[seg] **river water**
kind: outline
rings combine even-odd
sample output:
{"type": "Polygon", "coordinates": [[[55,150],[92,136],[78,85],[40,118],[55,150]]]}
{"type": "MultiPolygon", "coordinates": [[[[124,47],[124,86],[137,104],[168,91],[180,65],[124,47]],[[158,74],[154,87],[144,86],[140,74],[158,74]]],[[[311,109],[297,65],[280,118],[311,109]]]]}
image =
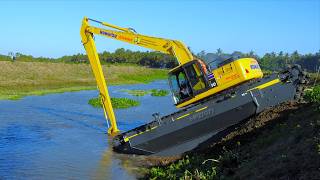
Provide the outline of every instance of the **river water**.
{"type": "MultiPolygon", "coordinates": [[[[98,91],[93,90],[89,91],[69,92],[58,94],[51,94],[43,96],[30,96],[17,101],[10,101],[4,100],[0,101],[0,179],[135,179],[134,167],[129,167],[120,155],[113,153],[110,147],[110,140],[106,133],[107,129],[107,124],[104,118],[102,109],[97,109],[88,105],[88,100],[98,95],[98,91]]],[[[126,89],[168,89],[167,81],[156,81],[148,84],[110,86],[109,91],[112,97],[126,97],[139,100],[142,105],[132,108],[115,110],[118,123],[119,129],[125,131],[148,122],[152,120],[152,113],[159,112],[163,115],[176,111],[170,96],[160,97],[154,97],[147,95],[140,97],[132,96],[125,92],[120,91],[126,89]]]]}

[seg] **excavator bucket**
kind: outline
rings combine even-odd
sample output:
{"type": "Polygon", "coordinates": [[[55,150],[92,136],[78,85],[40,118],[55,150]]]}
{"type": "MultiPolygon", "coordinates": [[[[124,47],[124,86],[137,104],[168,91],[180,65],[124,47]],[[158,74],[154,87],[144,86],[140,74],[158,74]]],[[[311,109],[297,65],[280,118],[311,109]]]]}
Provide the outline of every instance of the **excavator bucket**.
{"type": "Polygon", "coordinates": [[[155,116],[155,119],[149,123],[118,135],[113,140],[113,149],[118,152],[123,153],[145,155],[168,156],[172,156],[180,154],[198,147],[202,143],[224,131],[228,128],[234,126],[259,113],[265,109],[287,101],[293,100],[301,94],[303,90],[299,88],[305,82],[306,74],[302,71],[300,66],[296,65],[278,74],[271,75],[255,81],[250,81],[225,92],[220,93],[196,104],[192,105],[172,114],[161,117],[155,116]]]}

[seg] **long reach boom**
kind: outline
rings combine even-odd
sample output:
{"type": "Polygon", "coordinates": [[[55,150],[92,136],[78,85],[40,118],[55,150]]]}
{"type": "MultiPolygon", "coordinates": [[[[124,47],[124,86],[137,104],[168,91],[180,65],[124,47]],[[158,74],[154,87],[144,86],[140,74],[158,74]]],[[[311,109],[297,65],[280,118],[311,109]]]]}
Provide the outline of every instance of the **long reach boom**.
{"type": "Polygon", "coordinates": [[[84,17],[82,22],[82,26],[80,32],[81,38],[89,59],[96,80],[99,89],[106,120],[110,120],[111,127],[108,128],[108,133],[112,135],[116,135],[119,131],[109,95],[107,86],[95,44],[93,36],[96,34],[106,37],[114,39],[132,44],[168,54],[173,55],[181,65],[189,62],[194,59],[191,52],[189,50],[182,42],[175,40],[153,37],[139,34],[135,32],[132,28],[128,28],[118,27],[118,26],[84,17]],[[91,26],[88,21],[90,21],[98,23],[110,29],[107,29],[91,26]]]}

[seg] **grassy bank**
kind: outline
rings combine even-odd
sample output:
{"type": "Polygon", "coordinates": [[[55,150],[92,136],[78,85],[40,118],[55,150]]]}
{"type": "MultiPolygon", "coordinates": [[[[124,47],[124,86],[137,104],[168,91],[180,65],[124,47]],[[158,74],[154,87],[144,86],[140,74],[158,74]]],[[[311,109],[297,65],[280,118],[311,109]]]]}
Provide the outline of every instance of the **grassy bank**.
{"type": "MultiPolygon", "coordinates": [[[[56,93],[68,91],[86,90],[91,89],[96,89],[96,84],[90,65],[86,64],[72,64],[60,63],[38,62],[20,62],[0,61],[0,99],[18,99],[27,95],[41,95],[49,93],[56,93]]],[[[167,76],[167,70],[154,69],[127,64],[125,65],[103,65],[103,69],[108,85],[130,84],[141,83],[147,83],[159,79],[165,79],[167,76]]]]}

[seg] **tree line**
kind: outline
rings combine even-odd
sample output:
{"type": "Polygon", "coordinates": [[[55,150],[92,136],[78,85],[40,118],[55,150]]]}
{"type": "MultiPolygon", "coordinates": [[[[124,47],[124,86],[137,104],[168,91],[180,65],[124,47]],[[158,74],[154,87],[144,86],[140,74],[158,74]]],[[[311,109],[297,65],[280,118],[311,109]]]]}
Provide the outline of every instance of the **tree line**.
{"type": "Polygon", "coordinates": [[[262,56],[257,55],[256,53],[252,51],[248,53],[244,53],[237,51],[230,54],[224,53],[219,49],[214,53],[206,53],[204,50],[197,54],[197,57],[204,60],[209,64],[212,64],[212,62],[216,65],[227,59],[231,58],[235,59],[247,57],[255,58],[259,63],[262,69],[267,70],[274,71],[278,71],[284,69],[287,65],[292,64],[298,64],[300,65],[309,72],[316,72],[320,67],[320,50],[315,53],[301,54],[296,51],[292,53],[286,53],[282,51],[278,53],[274,52],[266,53],[262,56]]]}
{"type": "MultiPolygon", "coordinates": [[[[152,51],[148,51],[144,52],[127,50],[123,48],[119,48],[113,52],[109,52],[105,51],[99,54],[100,63],[105,64],[109,63],[114,64],[122,63],[135,64],[155,68],[174,68],[177,64],[176,59],[172,56],[158,52],[152,51]]],[[[0,60],[22,61],[26,61],[49,62],[53,62],[76,63],[90,63],[86,54],[79,54],[63,56],[58,58],[34,57],[30,55],[26,55],[19,53],[9,53],[9,55],[0,55],[0,60]]]]}
{"type": "MultiPolygon", "coordinates": [[[[252,51],[248,53],[244,53],[237,51],[230,54],[223,52],[220,48],[216,52],[212,53],[208,53],[204,51],[195,54],[196,57],[205,60],[209,64],[215,66],[223,61],[231,58],[235,59],[245,57],[251,57],[257,59],[261,67],[266,70],[277,71],[283,69],[288,64],[299,64],[310,72],[316,72],[320,65],[320,50],[315,53],[301,54],[296,51],[292,53],[288,53],[281,51],[277,53],[275,52],[267,53],[262,56],[257,55],[256,53],[252,51]]],[[[99,54],[100,60],[102,64],[111,63],[111,64],[124,63],[135,64],[155,68],[172,68],[178,65],[177,61],[174,57],[160,52],[150,51],[143,52],[139,51],[135,51],[127,50],[123,48],[120,48],[113,52],[109,52],[105,51],[99,54]]],[[[89,63],[88,58],[86,54],[79,54],[68,56],[64,56],[57,58],[35,57],[30,55],[26,55],[19,53],[9,53],[9,55],[0,55],[0,60],[13,61],[27,61],[50,62],[79,63],[89,63]]]]}

